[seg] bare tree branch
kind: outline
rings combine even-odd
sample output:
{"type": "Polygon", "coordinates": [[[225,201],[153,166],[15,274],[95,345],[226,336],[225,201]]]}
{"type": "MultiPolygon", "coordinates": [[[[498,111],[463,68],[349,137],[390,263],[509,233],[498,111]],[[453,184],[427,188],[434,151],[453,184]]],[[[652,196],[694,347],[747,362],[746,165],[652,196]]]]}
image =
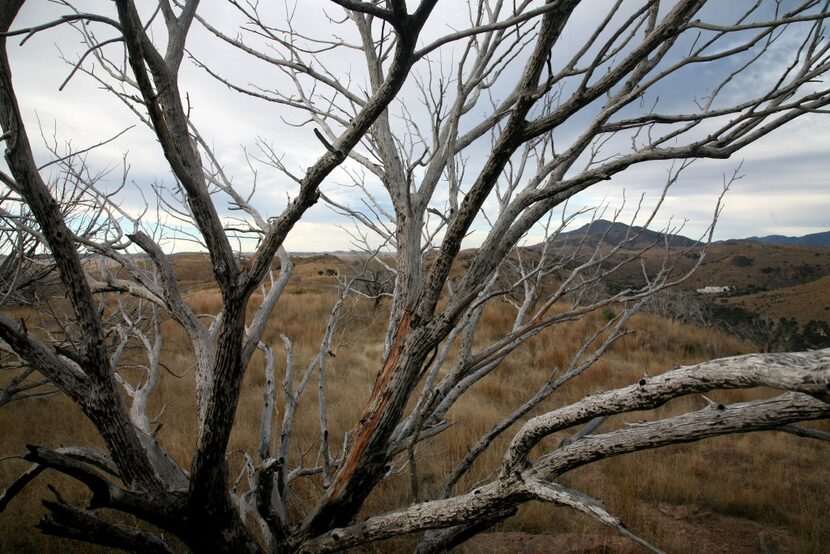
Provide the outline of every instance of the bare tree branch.
{"type": "MultiPolygon", "coordinates": [[[[45,533],[135,551],[328,552],[426,530],[417,552],[443,551],[513,515],[522,503],[538,500],[569,507],[658,552],[594,499],[555,482],[564,472],[608,457],[730,433],[771,430],[826,440],[826,433],[795,424],[828,416],[830,351],[741,356],[704,362],[566,403],[561,395],[628,334],[636,311],[672,311],[669,287],[680,285],[703,263],[724,198],[713,194],[711,221],[695,242],[683,238],[684,220],[672,219],[655,233],[671,189],[695,160],[725,159],[803,117],[815,122],[828,113],[830,49],[825,30],[829,3],[813,1],[710,8],[706,0],[614,2],[602,8],[576,0],[473,1],[438,12],[436,0],[347,0],[282,6],[232,0],[223,9],[193,0],[162,0],[149,6],[126,0],[87,14],[60,0],[28,27],[10,30],[24,0],[0,2],[0,124],[8,169],[0,172],[0,303],[15,310],[0,315],[3,409],[16,409],[12,400],[62,393],[90,420],[107,449],[31,447],[24,458],[33,464],[0,495],[0,510],[47,469],[69,476],[92,492],[92,506],[74,507],[56,492],[40,527],[45,533]],[[78,52],[59,53],[71,80],[87,79],[128,109],[159,147],[142,150],[139,172],[124,155],[95,168],[135,132],[75,141],[39,127],[44,149],[31,144],[9,60],[9,37],[30,38],[66,24],[79,34],[78,52]],[[315,298],[328,299],[317,334],[289,331],[282,310],[312,297],[284,298],[301,277],[286,246],[303,220],[341,231],[356,249],[313,285],[315,298]],[[432,440],[462,424],[452,416],[481,386],[520,370],[537,375],[448,461],[446,474],[424,477],[432,440]],[[203,87],[217,86],[255,107],[262,124],[234,153],[207,129],[203,87]],[[726,405],[715,402],[698,411],[622,426],[613,416],[657,407],[684,394],[765,386],[786,392],[777,398],[726,405]],[[665,167],[664,190],[621,206],[582,207],[585,191],[617,187],[646,163],[665,167]],[[376,372],[352,421],[339,421],[340,391],[331,389],[345,363],[376,372]],[[167,380],[194,370],[194,417],[172,418],[167,380]],[[365,502],[388,478],[409,472],[409,496],[398,505],[391,497],[380,514],[365,502]],[[210,264],[208,282],[183,273],[175,256],[182,249],[206,251],[210,264]],[[236,420],[249,386],[259,387],[255,435],[234,433],[253,422],[236,420]],[[529,363],[515,354],[554,339],[556,362],[529,363]],[[184,453],[161,428],[184,429],[193,420],[195,449],[184,453]],[[508,431],[512,442],[493,467],[479,467],[508,431]],[[141,530],[108,520],[111,510],[152,525],[141,530]],[[309,212],[321,197],[332,212],[324,222],[309,212]],[[638,274],[619,286],[611,281],[633,268],[638,274]],[[186,79],[191,63],[208,82],[186,79]],[[565,332],[577,320],[583,335],[576,340],[565,332]],[[581,237],[568,229],[590,219],[581,237]],[[290,197],[275,205],[275,191],[290,197]]],[[[724,177],[724,191],[741,176],[739,168],[724,177]]],[[[227,102],[227,114],[249,107],[227,102]]]]}

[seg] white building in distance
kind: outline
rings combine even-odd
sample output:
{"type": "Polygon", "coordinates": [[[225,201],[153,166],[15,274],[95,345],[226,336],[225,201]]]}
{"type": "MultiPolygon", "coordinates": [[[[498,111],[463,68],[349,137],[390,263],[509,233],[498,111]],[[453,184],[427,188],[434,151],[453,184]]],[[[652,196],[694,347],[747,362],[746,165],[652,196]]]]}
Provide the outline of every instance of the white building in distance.
{"type": "Polygon", "coordinates": [[[719,294],[727,292],[730,290],[730,286],[707,286],[702,288],[696,289],[696,292],[702,294],[719,294]]]}

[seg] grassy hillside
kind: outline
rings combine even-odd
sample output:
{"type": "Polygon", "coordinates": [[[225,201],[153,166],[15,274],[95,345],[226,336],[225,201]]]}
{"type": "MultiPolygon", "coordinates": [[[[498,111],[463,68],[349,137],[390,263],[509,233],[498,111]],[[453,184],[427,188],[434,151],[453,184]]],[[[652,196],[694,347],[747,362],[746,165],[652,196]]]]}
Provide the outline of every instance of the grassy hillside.
{"type": "MultiPolygon", "coordinates": [[[[827,485],[830,480],[830,445],[777,432],[728,437],[612,459],[567,474],[564,483],[599,497],[633,529],[669,552],[699,552],[704,544],[707,551],[758,552],[763,544],[777,545],[795,552],[820,552],[830,550],[830,535],[825,516],[830,509],[827,485]]],[[[421,479],[427,495],[436,495],[446,474],[487,429],[511,411],[547,379],[551,368],[568,360],[584,336],[605,322],[600,312],[577,322],[545,331],[523,349],[511,355],[500,369],[477,385],[467,399],[448,414],[454,425],[419,451],[421,479]]],[[[751,351],[753,347],[724,334],[642,315],[631,321],[632,334],[620,341],[592,369],[558,393],[536,411],[549,410],[596,392],[632,383],[646,372],[655,375],[682,364],[751,351]]],[[[331,437],[337,442],[355,420],[381,362],[384,304],[376,312],[370,301],[361,301],[352,306],[342,345],[328,364],[329,395],[328,402],[331,437]]],[[[297,367],[303,368],[315,354],[335,293],[336,275],[355,262],[328,256],[297,259],[295,274],[263,337],[278,346],[281,332],[294,340],[297,367]]],[[[179,376],[164,374],[149,411],[152,415],[167,405],[158,439],[185,468],[196,441],[193,390],[192,357],[180,328],[168,321],[164,327],[163,363],[179,376]]],[[[65,398],[18,402],[0,411],[0,453],[22,453],[27,443],[51,446],[99,443],[92,428],[65,398]]],[[[60,493],[72,501],[85,495],[75,484],[48,474],[14,501],[0,516],[0,552],[67,552],[67,544],[31,532],[43,512],[39,501],[52,496],[45,483],[55,482],[60,493]]],[[[618,551],[637,551],[631,544],[614,537],[588,519],[548,505],[531,504],[496,529],[499,533],[542,534],[553,540],[574,537],[618,551]]],[[[243,462],[236,449],[255,451],[264,384],[263,359],[257,352],[247,374],[229,450],[233,477],[243,462]]],[[[194,254],[176,257],[177,272],[187,280],[186,299],[199,313],[217,313],[220,295],[209,282],[205,259],[194,254]]],[[[409,482],[403,458],[393,467],[393,475],[368,499],[367,510],[385,510],[408,505],[409,482]]],[[[301,448],[313,453],[318,435],[315,387],[309,387],[297,424],[301,448]]],[[[632,414],[609,421],[602,429],[706,406],[701,396],[682,398],[653,412],[632,414]]],[[[509,430],[477,463],[458,489],[470,488],[497,466],[511,434],[509,430]]],[[[507,332],[512,322],[508,311],[497,305],[487,307],[479,342],[507,332]]],[[[319,492],[320,483],[313,476],[300,484],[291,509],[302,511],[319,492]]],[[[0,482],[7,485],[28,465],[17,458],[0,463],[0,482]]],[[[392,552],[411,547],[413,538],[403,538],[371,547],[369,551],[392,552]]],[[[713,396],[719,402],[742,401],[766,392],[733,391],[713,396]]],[[[479,541],[467,547],[469,552],[486,551],[479,541]]],[[[506,535],[498,534],[484,544],[497,545],[506,535]]],[[[562,433],[550,439],[550,445],[567,436],[562,433]]],[[[101,551],[78,545],[78,552],[101,551]]],[[[307,454],[298,451],[291,454],[296,459],[307,454]]],[[[284,370],[284,361],[278,361],[278,373],[284,370]]]]}
{"type": "MultiPolygon", "coordinates": [[[[710,246],[701,267],[679,287],[685,289],[695,289],[707,286],[730,286],[746,293],[750,293],[807,283],[830,274],[830,249],[817,247],[768,245],[749,241],[729,241],[710,246]]],[[[620,286],[636,285],[642,282],[642,267],[637,261],[628,264],[613,276],[612,282],[620,286]]],[[[697,261],[697,255],[694,251],[681,256],[674,250],[668,253],[673,261],[676,257],[675,268],[678,275],[689,271],[697,261]]],[[[664,249],[656,247],[644,254],[643,259],[650,272],[656,272],[663,263],[666,253],[664,249]]]]}
{"type": "Polygon", "coordinates": [[[830,276],[826,276],[804,284],[779,288],[774,290],[725,298],[724,303],[739,306],[760,314],[769,314],[776,318],[792,318],[804,325],[811,320],[824,321],[830,320],[830,276]]]}
{"type": "Polygon", "coordinates": [[[773,289],[806,283],[830,274],[830,250],[818,247],[766,245],[749,241],[729,241],[712,247],[701,268],[690,278],[687,287],[694,287],[712,285],[724,285],[734,286],[740,289],[773,289]]]}
{"type": "MultiPolygon", "coordinates": [[[[776,322],[783,318],[792,319],[802,327],[812,320],[822,325],[830,320],[830,249],[818,247],[765,244],[744,240],[730,240],[710,246],[701,264],[692,275],[671,290],[690,294],[703,304],[713,302],[740,310],[745,317],[776,322]],[[709,286],[728,287],[729,292],[718,295],[699,295],[694,291],[709,286]]],[[[605,269],[621,264],[606,280],[609,292],[626,289],[644,286],[643,265],[650,275],[655,275],[664,266],[673,268],[673,275],[679,277],[687,274],[699,261],[699,249],[666,249],[658,245],[644,252],[624,248],[602,264],[605,269]]],[[[737,332],[730,317],[724,322],[718,319],[722,309],[708,310],[716,319],[707,323],[737,332]]],[[[594,254],[593,250],[583,246],[577,253],[573,265],[586,261],[594,254]]],[[[561,256],[572,255],[573,251],[566,248],[557,252],[561,256]]],[[[522,256],[534,256],[534,251],[530,250],[522,256]]],[[[607,253],[609,247],[599,249],[607,253]]]]}

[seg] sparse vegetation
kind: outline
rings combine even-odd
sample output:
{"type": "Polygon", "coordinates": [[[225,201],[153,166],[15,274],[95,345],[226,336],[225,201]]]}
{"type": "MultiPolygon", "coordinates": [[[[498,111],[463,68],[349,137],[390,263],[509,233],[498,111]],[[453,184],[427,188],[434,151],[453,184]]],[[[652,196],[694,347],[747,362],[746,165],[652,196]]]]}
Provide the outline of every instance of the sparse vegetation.
{"type": "MultiPolygon", "coordinates": [[[[569,474],[563,483],[604,499],[610,509],[669,552],[699,552],[698,545],[717,537],[734,552],[745,552],[729,533],[748,533],[756,547],[763,532],[793,552],[820,552],[830,545],[830,532],[824,522],[830,503],[825,492],[830,473],[828,444],[781,433],[720,438],[694,445],[672,447],[638,455],[614,458],[569,474]],[[803,492],[796,496],[788,493],[795,488],[803,492]]],[[[538,336],[524,349],[513,353],[503,368],[475,386],[471,395],[448,415],[454,427],[423,446],[419,467],[427,494],[441,486],[442,477],[490,425],[502,418],[526,391],[547,379],[547,368],[567,363],[583,336],[612,315],[601,313],[538,336]]],[[[631,321],[632,334],[619,341],[602,360],[570,386],[564,395],[537,408],[544,411],[594,393],[630,383],[645,374],[655,375],[674,366],[753,351],[754,346],[722,332],[642,314],[631,321]]],[[[165,322],[162,361],[172,371],[163,375],[148,412],[155,413],[170,401],[164,418],[177,423],[162,427],[158,434],[176,460],[184,464],[196,443],[196,422],[193,415],[193,363],[183,331],[171,321],[165,322]]],[[[334,437],[345,431],[369,389],[364,385],[374,378],[371,361],[382,349],[383,326],[369,299],[357,301],[351,313],[356,328],[366,328],[359,347],[342,347],[330,362],[330,423],[334,437]]],[[[0,425],[4,430],[3,449],[30,441],[54,448],[67,443],[100,444],[95,430],[65,397],[23,402],[14,410],[0,411],[0,425]]],[[[45,486],[50,482],[68,499],[82,503],[87,493],[72,480],[43,480],[11,504],[0,519],[0,552],[101,552],[105,551],[29,532],[44,513],[39,500],[52,496],[45,486]]],[[[277,315],[269,323],[264,336],[271,341],[283,333],[294,338],[296,362],[301,367],[314,357],[338,283],[330,276],[317,282],[317,289],[298,296],[296,285],[290,285],[277,315]]],[[[500,532],[596,534],[604,542],[634,552],[632,544],[616,542],[602,526],[562,508],[532,503],[493,530],[500,532]]],[[[257,353],[245,381],[237,417],[241,423],[232,435],[229,451],[256,449],[262,395],[265,383],[262,355],[257,353]]],[[[369,498],[366,511],[383,511],[407,502],[409,484],[404,459],[394,463],[395,475],[369,498]]],[[[222,305],[216,288],[195,286],[184,298],[195,311],[213,315],[222,305]]],[[[679,414],[706,405],[701,397],[691,397],[670,403],[651,414],[631,414],[615,424],[679,414]]],[[[506,436],[482,457],[459,486],[467,487],[486,477],[506,445],[506,436]]],[[[485,314],[484,341],[508,331],[513,322],[506,311],[490,305],[485,314]]],[[[297,421],[299,435],[317,437],[317,406],[311,397],[297,421]]],[[[0,464],[0,482],[9,483],[28,465],[21,460],[0,464]]],[[[759,397],[757,392],[727,391],[712,396],[719,402],[739,402],[759,397]]],[[[412,548],[414,539],[397,539],[376,545],[369,551],[388,552],[412,548]]],[[[296,271],[306,281],[319,275],[314,262],[298,261],[296,271]]],[[[243,458],[231,455],[231,477],[241,469],[243,458]]],[[[297,447],[314,452],[318,446],[312,438],[297,447]]],[[[310,497],[320,482],[312,480],[306,493],[310,497]]],[[[558,441],[567,435],[555,435],[549,440],[558,441]]]]}
{"type": "Polygon", "coordinates": [[[762,352],[782,352],[825,348],[830,346],[830,335],[827,322],[823,320],[809,320],[802,325],[793,317],[776,317],[774,310],[753,311],[738,303],[732,302],[723,302],[721,298],[713,298],[687,291],[675,291],[669,290],[660,293],[649,299],[643,310],[669,320],[699,325],[720,330],[738,337],[754,345],[762,352]]]}

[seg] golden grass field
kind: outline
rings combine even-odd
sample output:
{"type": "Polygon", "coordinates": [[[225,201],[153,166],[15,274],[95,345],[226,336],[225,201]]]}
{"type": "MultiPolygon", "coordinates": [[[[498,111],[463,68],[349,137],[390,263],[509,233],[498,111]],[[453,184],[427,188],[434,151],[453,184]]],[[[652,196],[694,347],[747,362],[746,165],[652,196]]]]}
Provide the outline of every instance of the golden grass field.
{"type": "MultiPolygon", "coordinates": [[[[683,286],[690,288],[697,288],[709,285],[721,286],[728,285],[739,287],[755,286],[772,290],[809,282],[830,274],[830,248],[793,245],[784,246],[764,244],[743,240],[731,240],[710,246],[704,262],[683,286]]],[[[691,266],[694,260],[685,258],[678,267],[682,271],[691,266]]]]}
{"type": "Polygon", "coordinates": [[[737,296],[725,299],[726,303],[739,306],[754,312],[764,314],[768,313],[773,314],[777,317],[791,318],[803,325],[811,320],[826,321],[830,318],[830,276],[826,276],[807,283],[753,294],[737,296]]]}
{"type": "MultiPolygon", "coordinates": [[[[830,510],[830,445],[777,432],[726,437],[615,458],[568,473],[563,482],[602,499],[632,530],[669,552],[758,552],[763,545],[781,546],[791,552],[830,552],[827,514],[830,510]]],[[[448,414],[454,426],[419,450],[419,471],[425,497],[436,494],[452,467],[486,430],[521,403],[546,380],[551,367],[566,365],[584,335],[605,321],[601,312],[571,324],[549,329],[506,360],[502,367],[480,383],[448,414]]],[[[753,351],[753,347],[724,334],[640,315],[629,324],[634,333],[623,338],[588,372],[558,392],[535,413],[573,402],[591,393],[630,384],[647,372],[655,375],[682,364],[753,351]]],[[[341,437],[350,427],[368,395],[382,355],[383,307],[374,314],[370,301],[355,304],[336,356],[328,361],[328,409],[333,452],[339,452],[341,437]]],[[[298,375],[316,353],[335,294],[332,278],[320,274],[333,260],[326,258],[298,263],[296,276],[277,306],[264,338],[276,347],[279,372],[285,368],[278,334],[283,333],[294,341],[298,375]]],[[[55,447],[62,445],[101,445],[92,427],[64,397],[14,402],[0,410],[3,455],[22,454],[26,443],[55,447]]],[[[32,527],[44,513],[39,500],[53,497],[46,484],[53,484],[67,499],[81,500],[86,492],[66,479],[47,472],[0,513],[0,552],[68,552],[72,544],[42,536],[32,527]]],[[[518,515],[498,526],[492,541],[476,541],[462,549],[467,552],[512,551],[512,547],[494,539],[510,531],[531,534],[569,534],[562,537],[592,536],[612,552],[639,552],[637,545],[613,538],[590,519],[563,509],[535,503],[523,507],[518,515]]],[[[192,372],[180,379],[164,373],[149,413],[170,402],[158,439],[185,468],[196,441],[192,372]]],[[[258,352],[248,369],[229,452],[233,476],[242,461],[235,449],[256,450],[264,383],[263,360],[258,352]]],[[[306,392],[297,418],[294,459],[313,457],[319,434],[315,383],[306,392]]],[[[406,469],[377,488],[366,503],[367,513],[408,505],[409,486],[406,469]]],[[[186,371],[193,363],[183,332],[172,321],[164,324],[163,362],[174,371],[186,371]]],[[[632,414],[607,422],[602,429],[706,406],[702,397],[686,397],[652,412],[632,414]]],[[[200,313],[215,314],[221,305],[218,291],[194,278],[187,288],[187,301],[200,313]]],[[[470,487],[497,466],[511,434],[510,429],[478,461],[459,487],[470,487]]],[[[510,330],[512,313],[497,305],[488,308],[477,340],[482,344],[510,330]]],[[[300,512],[320,491],[320,483],[310,478],[299,485],[293,508],[300,512]]],[[[5,487],[28,465],[19,459],[6,459],[0,466],[0,480],[5,487]]],[[[410,548],[415,539],[406,537],[371,546],[365,551],[394,552],[410,548]]],[[[732,391],[711,395],[720,402],[735,402],[770,393],[763,391],[732,391]]],[[[78,552],[105,552],[82,544],[75,544],[78,552]]],[[[826,421],[816,425],[830,430],[826,421]]]]}

